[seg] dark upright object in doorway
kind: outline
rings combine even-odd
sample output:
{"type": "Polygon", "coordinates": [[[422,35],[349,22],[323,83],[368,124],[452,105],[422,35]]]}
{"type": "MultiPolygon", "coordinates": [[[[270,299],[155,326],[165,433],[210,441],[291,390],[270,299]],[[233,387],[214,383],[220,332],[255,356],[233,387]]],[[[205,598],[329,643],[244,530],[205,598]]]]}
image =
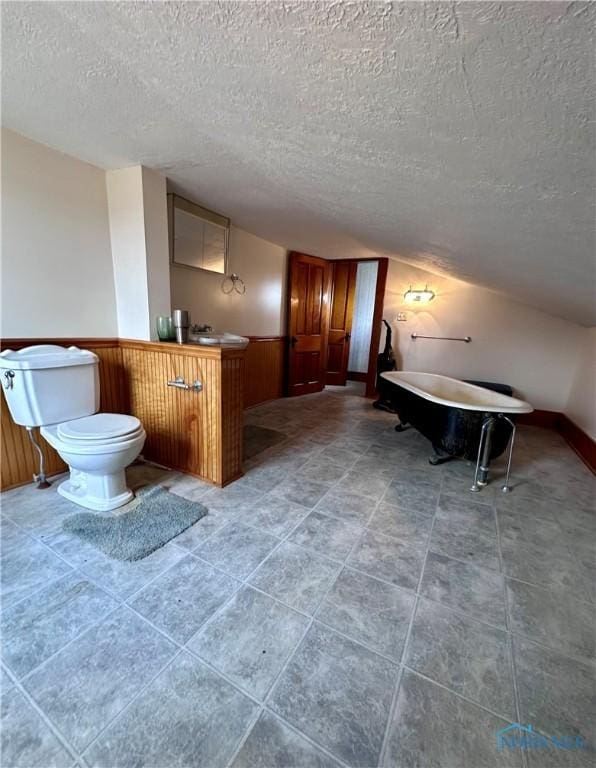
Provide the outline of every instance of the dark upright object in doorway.
{"type": "Polygon", "coordinates": [[[392,413],[396,413],[391,401],[390,390],[392,385],[387,380],[381,377],[382,373],[397,370],[391,342],[392,338],[392,332],[389,323],[383,318],[382,322],[386,327],[386,339],[384,351],[377,356],[377,390],[379,394],[379,398],[373,403],[373,407],[392,413]]]}

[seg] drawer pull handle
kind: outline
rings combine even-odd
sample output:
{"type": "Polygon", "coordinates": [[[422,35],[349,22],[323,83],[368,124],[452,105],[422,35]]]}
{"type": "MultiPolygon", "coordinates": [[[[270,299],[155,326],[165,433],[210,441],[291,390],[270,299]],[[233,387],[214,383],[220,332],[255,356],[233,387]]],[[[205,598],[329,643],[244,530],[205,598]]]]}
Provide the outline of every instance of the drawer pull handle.
{"type": "Polygon", "coordinates": [[[189,384],[185,383],[184,378],[179,376],[172,381],[167,381],[167,386],[185,390],[193,390],[196,392],[202,391],[203,387],[202,382],[195,380],[193,384],[189,384]]]}

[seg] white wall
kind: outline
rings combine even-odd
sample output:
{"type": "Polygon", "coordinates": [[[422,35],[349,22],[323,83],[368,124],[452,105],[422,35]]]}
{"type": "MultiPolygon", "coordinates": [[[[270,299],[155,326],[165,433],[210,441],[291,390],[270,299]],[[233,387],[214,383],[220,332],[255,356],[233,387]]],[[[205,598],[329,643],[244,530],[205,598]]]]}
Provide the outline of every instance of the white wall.
{"type": "Polygon", "coordinates": [[[578,362],[573,379],[565,412],[570,419],[593,439],[596,440],[596,327],[583,329],[578,362]]]}
{"type": "Polygon", "coordinates": [[[170,314],[169,260],[167,226],[166,181],[160,174],[139,165],[106,172],[112,256],[114,275],[119,337],[145,340],[157,338],[156,329],[156,316],[170,314]]]}
{"type": "Polygon", "coordinates": [[[519,395],[528,400],[535,408],[566,411],[586,329],[580,326],[512,301],[501,295],[466,283],[437,276],[390,259],[383,317],[391,323],[394,332],[393,345],[399,356],[398,362],[403,369],[441,373],[455,377],[487,380],[511,384],[519,395]],[[403,295],[409,286],[422,287],[426,284],[436,292],[436,299],[416,310],[403,301],[403,295]],[[472,336],[472,343],[410,339],[412,333],[440,336],[472,336]],[[407,311],[407,322],[396,322],[397,311],[407,311]]]}
{"type": "MultiPolygon", "coordinates": [[[[87,337],[118,336],[143,339],[155,338],[155,317],[170,312],[170,280],[165,179],[155,172],[139,166],[107,172],[2,129],[2,295],[1,332],[3,337],[87,337]]],[[[230,240],[229,270],[239,273],[248,287],[245,296],[222,294],[220,275],[177,267],[171,268],[171,295],[174,306],[191,309],[193,321],[208,323],[219,329],[251,335],[281,335],[285,333],[286,250],[232,226],[230,240]]]]}
{"type": "Polygon", "coordinates": [[[9,130],[2,129],[1,179],[2,183],[2,290],[1,333],[3,337],[109,337],[118,335],[104,171],[27,139],[9,130]]]}
{"type": "Polygon", "coordinates": [[[143,167],[142,172],[144,218],[149,317],[150,323],[150,335],[152,339],[157,339],[156,318],[161,315],[167,316],[171,315],[170,284],[169,247],[166,178],[156,171],[143,167]]]}
{"type": "Polygon", "coordinates": [[[106,172],[106,184],[108,197],[111,244],[118,320],[118,334],[124,338],[148,339],[149,315],[145,249],[145,234],[143,208],[142,167],[138,166],[115,170],[106,172]]]}
{"type": "Polygon", "coordinates": [[[237,272],[246,284],[246,292],[243,296],[233,292],[227,296],[221,291],[222,275],[171,264],[172,308],[190,310],[192,323],[209,324],[217,330],[255,336],[282,335],[286,334],[285,321],[285,294],[287,263],[286,249],[232,226],[230,233],[228,272],[237,272]]]}

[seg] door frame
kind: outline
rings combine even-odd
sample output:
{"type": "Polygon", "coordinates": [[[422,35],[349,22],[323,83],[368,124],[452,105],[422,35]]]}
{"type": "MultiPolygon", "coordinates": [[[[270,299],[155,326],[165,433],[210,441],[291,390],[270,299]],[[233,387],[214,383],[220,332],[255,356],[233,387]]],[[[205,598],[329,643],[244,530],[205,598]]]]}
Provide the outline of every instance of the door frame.
{"type": "MultiPolygon", "coordinates": [[[[388,269],[389,257],[367,257],[369,258],[335,259],[323,259],[329,262],[336,261],[366,262],[373,261],[378,262],[377,278],[369,355],[368,369],[365,375],[365,397],[372,398],[377,397],[376,382],[376,366],[380,343],[381,333],[381,323],[383,312],[388,269]]],[[[291,260],[288,258],[288,279],[286,291],[287,313],[286,325],[288,326],[288,346],[289,344],[289,326],[291,294],[290,287],[291,260]]],[[[289,358],[286,363],[284,390],[288,393],[287,382],[289,358]]],[[[326,370],[327,341],[324,343],[324,365],[326,370]]],[[[295,252],[305,256],[310,255],[300,252],[295,252]]],[[[327,314],[329,310],[329,300],[326,310],[327,314]]],[[[328,289],[329,298],[331,285],[328,289]]]]}
{"type": "Polygon", "coordinates": [[[376,366],[380,343],[381,333],[381,323],[383,312],[389,260],[387,257],[371,257],[369,258],[341,259],[335,259],[329,261],[349,261],[354,263],[375,261],[378,262],[377,280],[376,284],[370,347],[369,352],[368,370],[365,375],[365,397],[372,398],[377,396],[376,383],[376,366]]]}

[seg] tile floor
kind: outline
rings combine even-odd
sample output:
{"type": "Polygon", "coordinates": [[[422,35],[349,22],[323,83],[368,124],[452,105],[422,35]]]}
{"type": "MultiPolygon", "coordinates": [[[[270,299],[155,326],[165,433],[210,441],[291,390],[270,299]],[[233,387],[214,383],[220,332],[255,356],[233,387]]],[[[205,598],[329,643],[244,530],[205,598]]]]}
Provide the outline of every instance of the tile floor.
{"type": "Polygon", "coordinates": [[[210,514],[147,559],[133,564],[112,561],[62,531],[60,522],[76,509],[51,490],[43,492],[27,487],[2,494],[2,766],[201,767],[349,766],[411,768],[480,768],[484,766],[587,766],[595,763],[588,749],[497,750],[496,732],[511,723],[531,724],[537,733],[594,743],[596,662],[595,603],[596,540],[595,479],[555,433],[522,427],[515,459],[514,492],[505,497],[496,481],[477,496],[469,493],[472,469],[465,461],[429,467],[427,442],[412,430],[397,435],[392,416],[378,412],[352,390],[327,389],[323,394],[266,404],[247,413],[247,422],[284,431],[288,440],[252,458],[243,479],[224,489],[143,464],[130,468],[130,482],[135,489],[156,483],[207,506],[210,514]]]}

